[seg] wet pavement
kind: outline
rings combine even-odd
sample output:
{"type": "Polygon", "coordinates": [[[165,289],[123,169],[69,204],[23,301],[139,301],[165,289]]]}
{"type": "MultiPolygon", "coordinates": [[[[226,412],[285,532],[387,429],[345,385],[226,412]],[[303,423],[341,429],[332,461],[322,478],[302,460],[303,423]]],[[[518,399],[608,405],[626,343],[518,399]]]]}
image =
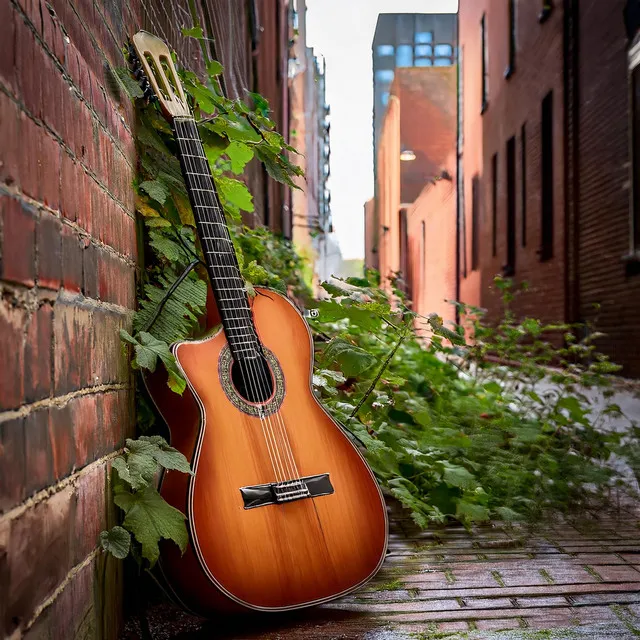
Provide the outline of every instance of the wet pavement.
{"type": "MultiPolygon", "coordinates": [[[[586,514],[579,519],[556,521],[534,531],[497,522],[468,531],[457,524],[426,532],[418,530],[400,507],[392,504],[389,552],[384,565],[375,579],[353,594],[326,605],[286,616],[204,621],[188,615],[168,605],[157,605],[146,612],[153,639],[205,639],[288,640],[343,639],[388,640],[456,638],[510,640],[610,639],[640,638],[640,506],[626,499],[614,512],[586,514]]],[[[138,639],[138,622],[130,620],[125,638],[138,639]]]]}

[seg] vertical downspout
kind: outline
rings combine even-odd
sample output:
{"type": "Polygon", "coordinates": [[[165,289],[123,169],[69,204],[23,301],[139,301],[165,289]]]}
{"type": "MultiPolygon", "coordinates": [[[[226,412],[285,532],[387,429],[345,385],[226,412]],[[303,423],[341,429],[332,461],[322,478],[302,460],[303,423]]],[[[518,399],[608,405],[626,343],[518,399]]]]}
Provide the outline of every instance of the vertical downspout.
{"type": "Polygon", "coordinates": [[[580,168],[579,151],[580,147],[579,68],[579,0],[564,0],[564,10],[563,23],[564,27],[563,40],[564,119],[565,129],[564,143],[565,239],[565,321],[569,323],[580,322],[579,256],[580,242],[579,227],[580,200],[579,196],[580,184],[580,168]]]}

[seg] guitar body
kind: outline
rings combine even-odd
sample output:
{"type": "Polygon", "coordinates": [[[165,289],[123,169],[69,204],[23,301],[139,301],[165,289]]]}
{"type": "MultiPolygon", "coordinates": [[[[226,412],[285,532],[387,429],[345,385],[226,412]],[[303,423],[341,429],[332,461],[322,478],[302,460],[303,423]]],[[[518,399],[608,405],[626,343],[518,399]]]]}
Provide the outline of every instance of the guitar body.
{"type": "Polygon", "coordinates": [[[274,481],[271,459],[260,420],[235,406],[218,372],[227,341],[222,331],[202,341],[177,343],[173,350],[189,384],[189,394],[172,417],[172,444],[190,459],[196,475],[190,479],[173,471],[165,475],[161,492],[168,501],[188,514],[191,547],[184,558],[164,557],[162,567],[184,604],[201,612],[235,604],[257,610],[280,611],[317,604],[349,592],[371,578],[384,560],[387,537],[386,509],[373,474],[348,437],[319,404],[311,391],[312,347],[308,326],[295,307],[285,298],[272,291],[260,290],[252,303],[255,324],[263,345],[274,355],[280,368],[284,391],[279,410],[299,474],[304,477],[328,474],[333,490],[332,494],[246,509],[240,488],[274,481]],[[184,433],[179,434],[178,412],[186,423],[184,433]]]}

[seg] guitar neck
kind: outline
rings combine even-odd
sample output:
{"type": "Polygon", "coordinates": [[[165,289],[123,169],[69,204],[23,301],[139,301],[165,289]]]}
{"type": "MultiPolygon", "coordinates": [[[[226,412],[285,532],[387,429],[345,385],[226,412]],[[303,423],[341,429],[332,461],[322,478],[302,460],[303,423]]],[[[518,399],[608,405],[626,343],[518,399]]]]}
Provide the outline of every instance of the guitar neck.
{"type": "Polygon", "coordinates": [[[229,346],[235,359],[253,358],[260,353],[260,345],[255,328],[247,294],[223,210],[217,194],[206,155],[193,118],[182,117],[173,119],[174,134],[179,148],[179,157],[212,288],[229,346]]]}

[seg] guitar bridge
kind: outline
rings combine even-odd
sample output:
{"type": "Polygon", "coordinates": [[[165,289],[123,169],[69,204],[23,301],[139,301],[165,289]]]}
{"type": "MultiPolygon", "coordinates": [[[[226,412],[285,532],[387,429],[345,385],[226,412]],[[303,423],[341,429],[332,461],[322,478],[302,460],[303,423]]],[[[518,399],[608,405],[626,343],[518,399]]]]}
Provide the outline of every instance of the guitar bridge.
{"type": "Polygon", "coordinates": [[[329,478],[329,474],[322,474],[281,482],[250,486],[240,488],[244,503],[244,508],[249,509],[274,504],[280,504],[297,500],[322,496],[332,494],[334,490],[329,478]]]}

